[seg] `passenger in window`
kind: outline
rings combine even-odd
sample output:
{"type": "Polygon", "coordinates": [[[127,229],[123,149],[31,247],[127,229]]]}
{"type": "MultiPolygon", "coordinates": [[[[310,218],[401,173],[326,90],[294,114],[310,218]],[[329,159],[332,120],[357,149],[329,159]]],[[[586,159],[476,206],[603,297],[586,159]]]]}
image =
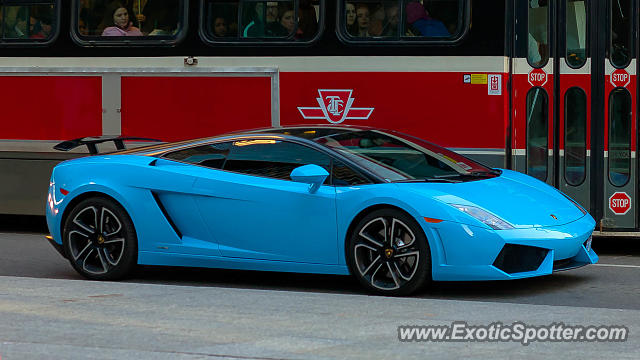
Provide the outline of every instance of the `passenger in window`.
{"type": "Polygon", "coordinates": [[[89,35],[89,31],[85,21],[81,18],[79,18],[78,23],[78,32],[82,35],[89,35]]]}
{"type": "Polygon", "coordinates": [[[264,2],[256,2],[255,4],[247,3],[244,5],[247,10],[245,14],[243,24],[247,24],[243,31],[243,37],[261,37],[265,36],[264,6],[264,2]]]}
{"type": "Polygon", "coordinates": [[[266,23],[267,27],[271,25],[276,24],[279,20],[279,7],[278,2],[274,1],[269,1],[266,5],[266,23]]]}
{"type": "Polygon", "coordinates": [[[30,29],[29,34],[30,32],[29,39],[44,39],[48,38],[51,33],[52,27],[51,22],[48,18],[43,18],[39,20],[32,16],[30,19],[30,29]]]}
{"type": "Polygon", "coordinates": [[[98,35],[102,34],[105,29],[113,25],[113,15],[115,11],[120,7],[126,8],[129,14],[134,14],[130,3],[134,0],[104,0],[102,1],[94,1],[93,3],[92,12],[96,14],[101,14],[101,16],[96,16],[101,20],[93,33],[94,34],[98,35]]]}
{"type": "Polygon", "coordinates": [[[354,36],[356,36],[358,32],[358,26],[356,22],[356,9],[354,4],[352,3],[346,3],[345,7],[346,27],[348,33],[354,36]]]}
{"type": "Polygon", "coordinates": [[[384,6],[379,2],[375,7],[371,8],[370,7],[371,13],[368,31],[371,36],[380,36],[384,29],[384,25],[385,15],[384,6]]]}
{"type": "MultiPolygon", "coordinates": [[[[9,23],[14,26],[10,25],[5,34],[5,38],[26,39],[43,39],[48,38],[52,30],[50,16],[43,11],[38,11],[39,8],[35,6],[23,6],[19,7],[15,7],[15,14],[14,21],[9,23]]],[[[45,6],[44,10],[48,10],[45,6]]]]}
{"type": "Polygon", "coordinates": [[[132,6],[135,16],[135,23],[143,34],[147,35],[164,35],[171,34],[177,26],[178,20],[178,0],[137,0],[132,2],[132,6]]]}
{"type": "Polygon", "coordinates": [[[238,8],[237,4],[229,3],[215,3],[211,8],[210,13],[212,14],[211,18],[211,32],[214,37],[227,37],[232,36],[234,37],[238,35],[238,27],[237,23],[238,15],[238,8]]]}
{"type": "Polygon", "coordinates": [[[356,36],[361,37],[368,37],[370,36],[369,32],[370,16],[369,8],[367,4],[359,4],[356,8],[356,15],[358,28],[356,36]]]}
{"type": "Polygon", "coordinates": [[[447,37],[452,36],[442,22],[431,17],[429,15],[421,3],[415,1],[407,4],[406,8],[407,18],[407,23],[410,24],[410,31],[414,36],[435,37],[447,37]]]}
{"type": "Polygon", "coordinates": [[[301,0],[299,9],[298,32],[296,38],[303,38],[308,39],[313,38],[316,34],[318,30],[318,23],[316,10],[310,0],[301,0]]]}
{"type": "MultiPolygon", "coordinates": [[[[105,3],[101,1],[80,0],[79,18],[84,24],[86,28],[83,33],[78,30],[81,35],[100,35],[105,28],[110,25],[111,19],[103,23],[103,18],[108,17],[105,3]]],[[[78,24],[80,24],[79,20],[78,24]]]]}
{"type": "Polygon", "coordinates": [[[28,38],[27,22],[31,20],[27,18],[28,7],[24,6],[19,7],[7,7],[11,11],[7,11],[7,19],[8,29],[6,30],[5,37],[8,38],[19,39],[28,38]]]}
{"type": "Polygon", "coordinates": [[[129,14],[128,10],[123,6],[116,8],[113,12],[112,16],[113,20],[113,26],[108,27],[103,30],[102,36],[143,36],[142,32],[138,28],[134,26],[132,21],[130,21],[129,14]]]}
{"type": "Polygon", "coordinates": [[[273,37],[286,37],[292,34],[295,30],[295,15],[293,6],[288,4],[281,4],[278,8],[278,10],[271,13],[276,13],[280,15],[275,22],[267,23],[266,28],[266,36],[273,37]]]}
{"type": "Polygon", "coordinates": [[[48,6],[45,5],[41,6],[35,6],[31,7],[30,12],[30,19],[29,38],[34,39],[45,39],[49,37],[52,31],[52,24],[51,13],[52,9],[48,6]]]}
{"type": "Polygon", "coordinates": [[[228,29],[226,19],[222,17],[215,17],[213,25],[214,36],[219,37],[223,37],[227,36],[228,29]]]}
{"type": "Polygon", "coordinates": [[[285,31],[285,36],[293,33],[295,29],[295,18],[294,9],[288,6],[287,6],[283,12],[282,11],[282,15],[280,19],[280,24],[285,31]]]}
{"type": "Polygon", "coordinates": [[[395,37],[398,35],[399,13],[399,6],[397,3],[390,4],[385,4],[385,25],[381,36],[390,37],[395,37]]]}
{"type": "Polygon", "coordinates": [[[528,58],[532,65],[537,66],[542,63],[542,57],[540,51],[540,44],[531,33],[528,33],[528,58]]]}

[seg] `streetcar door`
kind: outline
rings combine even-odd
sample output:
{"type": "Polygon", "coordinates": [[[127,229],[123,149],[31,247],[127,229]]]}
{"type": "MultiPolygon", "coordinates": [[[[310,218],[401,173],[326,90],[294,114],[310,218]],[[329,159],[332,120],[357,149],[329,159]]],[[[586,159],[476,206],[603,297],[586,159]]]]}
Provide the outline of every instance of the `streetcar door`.
{"type": "Polygon", "coordinates": [[[591,45],[589,32],[591,23],[590,6],[593,1],[583,0],[561,0],[556,2],[556,19],[555,34],[557,59],[555,59],[558,69],[554,85],[556,92],[556,115],[557,123],[553,129],[557,143],[555,147],[556,154],[554,165],[557,172],[555,186],[582,205],[586,210],[591,210],[592,192],[591,143],[590,139],[592,118],[592,88],[593,58],[589,52],[595,47],[591,45]]]}
{"type": "Polygon", "coordinates": [[[511,128],[512,167],[556,187],[577,201],[593,215],[602,230],[631,230],[637,228],[637,212],[634,205],[637,191],[636,128],[636,45],[638,0],[529,0],[512,2],[515,16],[512,67],[512,124],[511,128]]]}
{"type": "Polygon", "coordinates": [[[637,177],[638,172],[636,155],[637,125],[636,113],[637,87],[636,77],[637,65],[637,38],[638,14],[637,10],[638,0],[608,0],[600,2],[598,12],[604,16],[600,19],[601,31],[601,47],[599,60],[602,71],[597,82],[602,94],[594,101],[603,103],[602,120],[594,129],[599,135],[597,150],[599,165],[602,170],[598,175],[602,185],[599,194],[598,205],[602,213],[598,230],[632,230],[638,228],[636,207],[638,182],[637,177]]]}
{"type": "Polygon", "coordinates": [[[554,62],[555,49],[553,36],[555,32],[554,13],[547,0],[521,1],[514,0],[515,25],[512,70],[512,163],[513,169],[530,175],[551,185],[555,185],[554,150],[554,97],[555,93],[554,76],[556,69],[554,62]]]}

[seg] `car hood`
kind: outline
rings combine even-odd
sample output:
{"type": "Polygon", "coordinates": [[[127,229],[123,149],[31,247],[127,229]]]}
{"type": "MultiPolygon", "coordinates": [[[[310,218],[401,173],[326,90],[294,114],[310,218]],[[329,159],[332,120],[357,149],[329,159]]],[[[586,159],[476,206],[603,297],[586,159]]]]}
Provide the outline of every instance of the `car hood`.
{"type": "MultiPolygon", "coordinates": [[[[481,208],[495,215],[508,222],[516,228],[524,228],[554,226],[561,225],[574,221],[584,216],[584,213],[561,193],[552,187],[527,175],[505,169],[500,176],[480,180],[457,183],[405,183],[412,192],[417,192],[434,198],[447,204],[471,205],[481,208]]],[[[454,213],[458,219],[463,219],[465,215],[454,213]]]]}

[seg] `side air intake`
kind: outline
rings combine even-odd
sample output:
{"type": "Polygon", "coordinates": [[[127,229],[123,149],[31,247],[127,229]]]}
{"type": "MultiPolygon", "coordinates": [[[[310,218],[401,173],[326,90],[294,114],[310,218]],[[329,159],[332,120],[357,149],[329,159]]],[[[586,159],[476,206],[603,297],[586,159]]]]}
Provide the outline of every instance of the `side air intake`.
{"type": "Polygon", "coordinates": [[[161,201],[159,197],[156,192],[151,191],[152,195],[163,215],[167,220],[168,222],[179,238],[182,238],[182,233],[176,225],[172,218],[169,215],[161,201]]]}

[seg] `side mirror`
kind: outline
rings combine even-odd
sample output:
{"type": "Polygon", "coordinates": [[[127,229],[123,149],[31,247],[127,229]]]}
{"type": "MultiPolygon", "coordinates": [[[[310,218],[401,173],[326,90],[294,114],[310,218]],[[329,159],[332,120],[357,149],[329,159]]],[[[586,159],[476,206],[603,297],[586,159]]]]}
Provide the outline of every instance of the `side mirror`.
{"type": "Polygon", "coordinates": [[[290,177],[293,181],[299,182],[306,183],[310,184],[309,192],[314,193],[318,190],[320,186],[330,174],[323,168],[317,165],[312,164],[301,166],[296,168],[291,172],[290,177]]]}

